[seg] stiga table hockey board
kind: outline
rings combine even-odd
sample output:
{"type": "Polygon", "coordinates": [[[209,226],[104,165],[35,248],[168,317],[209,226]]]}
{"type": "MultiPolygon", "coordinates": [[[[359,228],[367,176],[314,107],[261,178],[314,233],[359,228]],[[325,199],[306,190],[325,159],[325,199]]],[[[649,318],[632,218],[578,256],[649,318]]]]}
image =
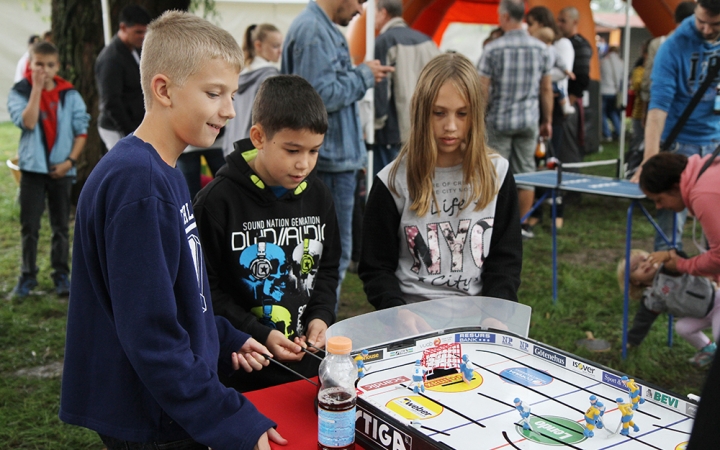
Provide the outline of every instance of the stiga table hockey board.
{"type": "MultiPolygon", "coordinates": [[[[636,433],[630,426],[629,437],[621,435],[621,414],[615,401],[619,397],[629,404],[628,390],[621,381],[622,374],[547,345],[510,332],[464,326],[460,328],[448,328],[405,339],[364,348],[369,352],[364,358],[365,376],[358,381],[356,438],[365,448],[401,450],[448,449],[545,449],[555,447],[581,449],[657,449],[684,450],[691,431],[697,403],[635,379],[643,402],[632,418],[639,429],[636,433]],[[604,427],[594,429],[594,437],[586,438],[584,414],[590,406],[591,394],[607,407],[603,417],[604,427]],[[420,388],[414,393],[413,375],[418,360],[427,365],[428,372],[420,388]],[[528,430],[522,428],[520,415],[514,404],[515,397],[531,408],[528,430]],[[467,383],[455,366],[467,354],[473,378],[467,383]]],[[[396,333],[401,324],[392,323],[398,312],[383,316],[393,309],[364,315],[360,323],[383,323],[396,333]]],[[[339,330],[353,338],[354,327],[343,323],[338,328],[329,330],[330,335],[338,335],[339,330]]],[[[475,297],[473,302],[482,303],[488,300],[475,297]]],[[[488,317],[476,317],[480,324],[488,317]]],[[[363,349],[353,346],[355,355],[363,349]]],[[[523,305],[510,304],[511,309],[523,305]]]]}

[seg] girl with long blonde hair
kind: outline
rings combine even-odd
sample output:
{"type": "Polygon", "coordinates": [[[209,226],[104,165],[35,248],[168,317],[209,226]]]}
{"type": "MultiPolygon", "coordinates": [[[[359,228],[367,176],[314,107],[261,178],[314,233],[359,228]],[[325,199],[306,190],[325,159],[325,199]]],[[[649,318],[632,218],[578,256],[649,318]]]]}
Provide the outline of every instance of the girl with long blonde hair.
{"type": "Polygon", "coordinates": [[[507,161],[486,146],[484,118],[485,100],[481,93],[479,76],[472,63],[461,54],[447,53],[434,58],[421,72],[411,105],[411,134],[396,160],[379,173],[368,198],[363,227],[363,245],[359,271],[369,301],[379,310],[414,302],[457,295],[482,295],[517,301],[522,258],[522,246],[516,186],[507,161]]]}

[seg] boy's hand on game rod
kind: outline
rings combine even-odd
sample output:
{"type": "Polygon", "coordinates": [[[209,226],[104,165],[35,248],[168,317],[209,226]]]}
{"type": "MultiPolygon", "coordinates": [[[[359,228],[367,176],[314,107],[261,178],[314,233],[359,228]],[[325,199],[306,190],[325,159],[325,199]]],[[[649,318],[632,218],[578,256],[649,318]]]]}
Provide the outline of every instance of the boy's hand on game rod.
{"type": "Polygon", "coordinates": [[[287,445],[288,441],[281,436],[274,428],[270,428],[267,432],[262,435],[259,440],[258,443],[254,448],[254,450],[271,450],[268,440],[276,444],[283,446],[287,445]]]}
{"type": "Polygon", "coordinates": [[[254,370],[260,370],[269,363],[263,355],[270,353],[266,347],[258,342],[254,338],[249,338],[243,345],[238,352],[233,352],[231,356],[233,370],[238,370],[241,368],[247,372],[251,372],[254,370]]]}
{"type": "Polygon", "coordinates": [[[272,330],[269,335],[266,341],[268,348],[276,360],[281,361],[300,361],[304,355],[302,352],[301,347],[298,343],[298,339],[296,338],[295,342],[291,341],[284,336],[284,334],[277,330],[272,330]]]}
{"type": "Polygon", "coordinates": [[[313,352],[317,352],[317,348],[324,350],[326,338],[327,325],[322,319],[312,319],[308,325],[306,337],[305,335],[303,340],[316,348],[309,347],[307,351],[313,352]]]}
{"type": "Polygon", "coordinates": [[[401,325],[409,332],[415,334],[420,334],[433,331],[433,329],[422,317],[407,309],[401,308],[398,312],[398,318],[401,325]]]}

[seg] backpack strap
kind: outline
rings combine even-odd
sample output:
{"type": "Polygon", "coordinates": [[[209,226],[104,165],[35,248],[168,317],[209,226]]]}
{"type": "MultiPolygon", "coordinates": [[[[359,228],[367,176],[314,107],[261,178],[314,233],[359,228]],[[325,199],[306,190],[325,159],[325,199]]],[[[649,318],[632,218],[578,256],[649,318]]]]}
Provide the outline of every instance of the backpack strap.
{"type": "Polygon", "coordinates": [[[674,142],[695,108],[697,106],[705,92],[715,79],[720,71],[720,61],[716,58],[709,58],[708,67],[705,78],[700,86],[693,96],[680,117],[671,130],[668,136],[663,143],[661,147],[661,151],[667,151],[674,142]]]}
{"type": "Polygon", "coordinates": [[[696,179],[696,182],[700,177],[711,165],[720,152],[720,146],[718,146],[711,155],[700,170],[696,179]]]}

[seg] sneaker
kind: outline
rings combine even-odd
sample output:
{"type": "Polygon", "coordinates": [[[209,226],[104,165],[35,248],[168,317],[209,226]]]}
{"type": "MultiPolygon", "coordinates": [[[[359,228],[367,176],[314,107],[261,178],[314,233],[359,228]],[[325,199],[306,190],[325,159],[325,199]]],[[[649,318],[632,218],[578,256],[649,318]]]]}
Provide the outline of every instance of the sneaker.
{"type": "Polygon", "coordinates": [[[577,111],[576,110],[573,106],[568,103],[570,102],[564,102],[562,106],[562,111],[565,116],[568,116],[573,114],[577,111]]]}
{"type": "Polygon", "coordinates": [[[70,282],[67,274],[60,274],[54,277],[56,294],[61,297],[65,297],[69,296],[70,282]]]}
{"type": "Polygon", "coordinates": [[[23,298],[28,296],[33,288],[37,287],[38,284],[36,279],[32,277],[23,276],[19,276],[18,283],[12,292],[12,296],[16,298],[23,298]]]}
{"type": "Polygon", "coordinates": [[[717,347],[715,343],[710,343],[702,349],[696,353],[693,357],[688,360],[694,366],[701,368],[705,367],[710,364],[713,360],[715,352],[717,347]]]}
{"type": "Polygon", "coordinates": [[[521,233],[523,240],[526,240],[534,238],[535,236],[530,225],[526,224],[522,224],[521,227],[521,233]]]}

